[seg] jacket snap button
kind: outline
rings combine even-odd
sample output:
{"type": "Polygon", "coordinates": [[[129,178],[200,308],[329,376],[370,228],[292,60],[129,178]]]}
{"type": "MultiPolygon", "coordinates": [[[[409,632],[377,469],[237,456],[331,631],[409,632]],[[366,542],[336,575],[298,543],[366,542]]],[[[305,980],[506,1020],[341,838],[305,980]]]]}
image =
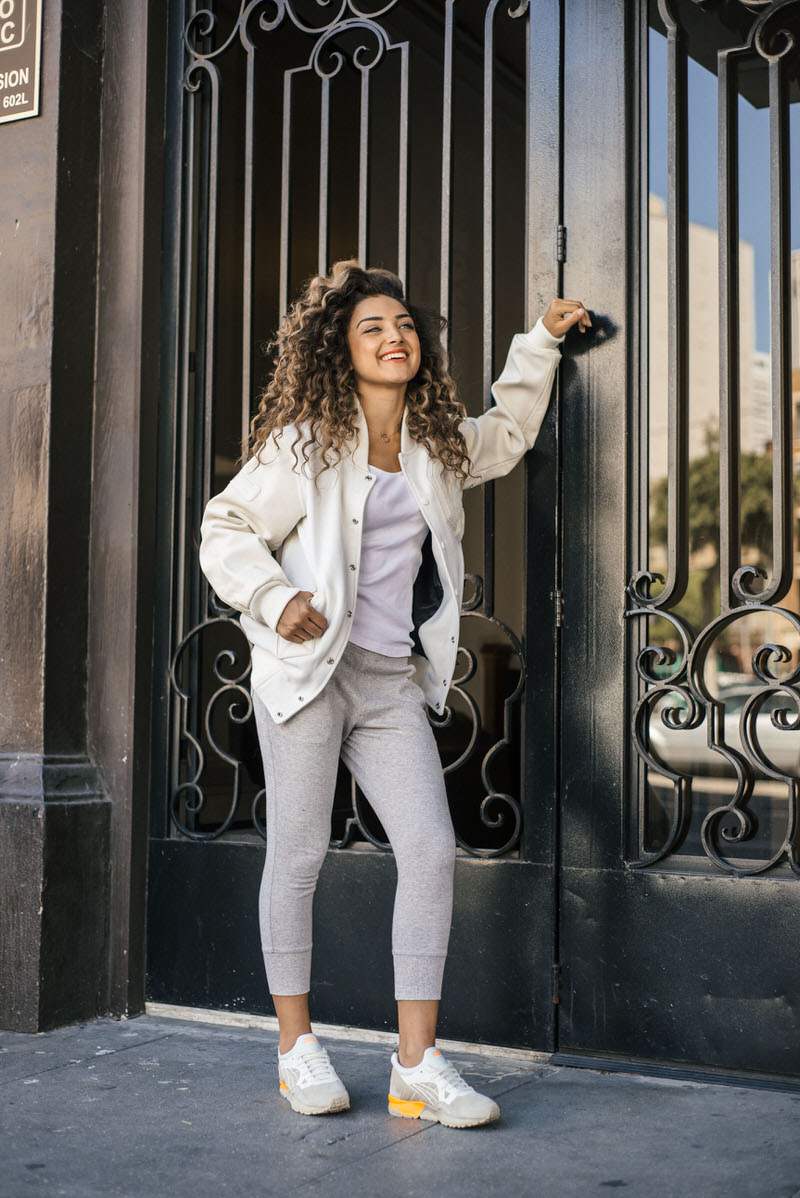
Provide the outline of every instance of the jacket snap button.
{"type": "Polygon", "coordinates": [[[354,571],[356,568],[355,564],[350,564],[350,566],[349,568],[354,571]]]}
{"type": "Polygon", "coordinates": [[[283,713],[279,711],[279,712],[276,713],[278,717],[282,717],[283,713]]]}
{"type": "Polygon", "coordinates": [[[454,643],[455,638],[452,635],[450,639],[452,644],[453,643],[454,643]]]}
{"type": "Polygon", "coordinates": [[[352,522],[355,524],[359,524],[357,523],[359,522],[357,518],[352,518],[352,522]]]}
{"type": "Polygon", "coordinates": [[[366,476],[365,476],[367,481],[371,481],[373,480],[373,476],[368,475],[366,476]]]}
{"type": "Polygon", "coordinates": [[[298,695],[298,701],[303,701],[303,697],[302,695],[298,695]]]}
{"type": "Polygon", "coordinates": [[[347,617],[351,617],[352,615],[352,611],[348,609],[347,614],[346,612],[347,617]]]}
{"type": "Polygon", "coordinates": [[[327,660],[327,664],[333,664],[334,660],[333,658],[328,658],[327,660]]]}

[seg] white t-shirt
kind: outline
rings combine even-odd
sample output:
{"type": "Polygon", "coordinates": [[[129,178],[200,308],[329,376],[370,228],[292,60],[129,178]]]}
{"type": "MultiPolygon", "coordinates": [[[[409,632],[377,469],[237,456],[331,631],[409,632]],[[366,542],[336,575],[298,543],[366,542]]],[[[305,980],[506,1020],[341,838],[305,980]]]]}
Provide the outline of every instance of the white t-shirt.
{"type": "Polygon", "coordinates": [[[428,531],[428,526],[402,472],[388,472],[370,464],[369,468],[376,478],[364,507],[360,568],[356,602],[349,639],[359,646],[389,656],[407,656],[412,648],[412,606],[413,586],[422,559],[422,546],[428,531]]]}

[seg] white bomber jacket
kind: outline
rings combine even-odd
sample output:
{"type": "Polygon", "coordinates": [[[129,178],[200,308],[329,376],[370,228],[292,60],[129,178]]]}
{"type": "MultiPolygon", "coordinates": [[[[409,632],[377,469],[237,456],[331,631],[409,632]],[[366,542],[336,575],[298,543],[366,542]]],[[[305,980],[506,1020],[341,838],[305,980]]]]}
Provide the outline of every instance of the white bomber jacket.
{"type": "MultiPolygon", "coordinates": [[[[251,684],[277,724],[286,721],[320,692],[333,672],[347,642],[356,602],[364,506],[374,479],[368,464],[368,429],[359,404],[358,436],[346,445],[341,460],[319,474],[317,490],[312,479],[321,462],[311,446],[308,463],[296,466],[291,447],[298,429],[290,425],[243,466],[226,487],[207,504],[201,525],[200,566],[220,600],[240,612],[240,623],[252,647],[251,684]],[[314,593],[310,601],[329,621],[323,634],[299,644],[283,638],[275,629],[287,602],[302,589],[314,593]]],[[[401,429],[400,467],[430,529],[414,591],[414,676],[430,706],[441,713],[456,664],[464,570],[461,542],[464,515],[460,482],[410,436],[404,412],[401,429]]],[[[531,331],[513,336],[504,370],[491,388],[496,404],[478,417],[466,417],[460,425],[472,467],[467,487],[507,474],[535,441],[547,410],[563,338],[552,337],[540,318],[531,331]]]]}

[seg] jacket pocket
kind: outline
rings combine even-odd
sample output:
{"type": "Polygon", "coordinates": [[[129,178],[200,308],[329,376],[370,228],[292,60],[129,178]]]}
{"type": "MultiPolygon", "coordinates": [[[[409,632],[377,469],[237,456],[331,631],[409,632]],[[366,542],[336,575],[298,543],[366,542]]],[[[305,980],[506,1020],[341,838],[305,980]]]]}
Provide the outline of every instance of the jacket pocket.
{"type": "Polygon", "coordinates": [[[280,671],[280,667],[275,655],[261,647],[261,645],[253,648],[251,656],[252,663],[251,667],[250,682],[251,689],[257,689],[280,671]]]}
{"type": "MultiPolygon", "coordinates": [[[[307,656],[313,653],[320,639],[320,636],[311,637],[299,642],[289,640],[276,632],[276,654],[281,659],[307,656]]],[[[313,591],[309,601],[316,610],[321,612],[320,591],[313,591]]]]}
{"type": "Polygon", "coordinates": [[[285,636],[281,636],[280,633],[274,633],[278,640],[278,657],[282,660],[289,658],[303,658],[314,652],[315,643],[320,640],[320,636],[309,636],[308,641],[287,641],[285,636]]]}
{"type": "Polygon", "coordinates": [[[319,639],[315,637],[299,642],[291,641],[276,633],[277,643],[277,655],[280,659],[284,659],[307,655],[313,652],[315,640],[319,639]]]}

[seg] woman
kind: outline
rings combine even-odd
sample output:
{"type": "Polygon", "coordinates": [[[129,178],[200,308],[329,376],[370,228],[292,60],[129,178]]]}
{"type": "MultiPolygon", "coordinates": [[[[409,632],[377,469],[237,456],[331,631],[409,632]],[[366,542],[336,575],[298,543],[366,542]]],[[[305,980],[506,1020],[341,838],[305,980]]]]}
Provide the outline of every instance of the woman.
{"type": "Polygon", "coordinates": [[[492,389],[497,405],[477,418],[467,417],[445,364],[439,336],[445,321],[406,303],[398,277],[345,260],[308,284],[281,324],[275,343],[277,364],[252,422],[246,463],[221,494],[209,501],[202,521],[201,566],[220,599],[236,609],[253,650],[251,686],[266,780],[267,850],[258,906],[265,968],[280,1027],[278,1066],[280,1091],[295,1111],[315,1115],[349,1108],[349,1095],[311,1029],[309,1007],[313,893],[330,838],[331,809],[340,755],[372,805],[389,838],[397,867],[392,942],[400,1044],[391,1058],[389,1113],[463,1127],[487,1123],[500,1115],[495,1101],[471,1088],[435,1046],[435,1029],[451,920],[455,842],[440,761],[425,705],[442,712],[455,664],[464,567],[462,490],[507,473],[534,442],[548,405],[563,338],[570,327],[592,323],[580,302],[555,299],[531,332],[513,338],[506,366],[492,389]]]}

